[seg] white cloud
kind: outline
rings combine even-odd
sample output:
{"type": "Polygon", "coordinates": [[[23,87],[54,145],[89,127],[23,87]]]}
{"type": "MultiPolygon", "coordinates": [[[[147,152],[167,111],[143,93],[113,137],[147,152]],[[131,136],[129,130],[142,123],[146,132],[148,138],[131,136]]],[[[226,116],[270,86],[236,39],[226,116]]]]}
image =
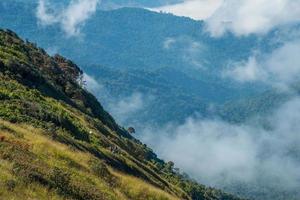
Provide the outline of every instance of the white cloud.
{"type": "Polygon", "coordinates": [[[204,52],[206,48],[205,45],[199,42],[187,38],[185,42],[185,47],[182,49],[183,53],[183,59],[198,69],[203,69],[205,68],[202,62],[204,61],[198,57],[204,52]]]}
{"type": "Polygon", "coordinates": [[[259,54],[257,53],[249,58],[246,62],[240,62],[233,64],[233,66],[223,72],[224,77],[229,77],[241,82],[254,81],[260,81],[274,86],[283,87],[288,87],[295,82],[299,81],[300,75],[300,59],[299,55],[300,49],[300,40],[293,40],[285,43],[281,46],[273,50],[273,52],[266,54],[259,54]]]}
{"type": "Polygon", "coordinates": [[[143,97],[141,93],[135,93],[127,97],[123,98],[117,102],[113,103],[111,106],[111,108],[112,112],[120,118],[124,116],[124,115],[128,115],[132,113],[136,112],[143,108],[143,97]]]}
{"type": "Polygon", "coordinates": [[[154,97],[150,95],[146,95],[139,92],[135,92],[130,95],[129,96],[116,98],[116,97],[111,98],[107,106],[108,109],[119,123],[125,125],[130,121],[132,123],[136,119],[135,115],[139,112],[143,112],[146,107],[154,100],[154,97]]]}
{"type": "Polygon", "coordinates": [[[273,52],[270,57],[266,59],[265,65],[267,69],[271,74],[271,78],[275,76],[275,81],[277,81],[284,82],[289,84],[292,83],[298,79],[300,74],[300,59],[299,55],[300,49],[300,41],[294,41],[286,43],[283,46],[273,52]]]}
{"type": "Polygon", "coordinates": [[[166,38],[163,42],[163,48],[167,51],[173,51],[173,50],[177,51],[177,54],[182,57],[183,61],[184,61],[191,66],[197,69],[205,69],[204,65],[203,64],[204,59],[201,57],[202,53],[206,50],[206,46],[202,43],[198,41],[196,41],[189,37],[185,37],[181,36],[182,37],[178,37],[170,38],[172,37],[166,38]]]}
{"type": "Polygon", "coordinates": [[[190,17],[197,20],[205,20],[207,26],[207,30],[214,36],[220,36],[229,31],[237,35],[247,35],[253,33],[261,34],[266,33],[276,27],[300,22],[300,0],[245,0],[241,1],[233,0],[186,0],[183,2],[178,4],[170,5],[153,9],[156,11],[170,12],[176,15],[190,17]]]}
{"type": "Polygon", "coordinates": [[[252,56],[246,61],[234,63],[233,62],[233,67],[224,71],[223,74],[224,77],[230,77],[240,82],[256,81],[261,80],[265,80],[266,76],[266,74],[264,70],[258,65],[257,60],[254,56],[252,56]]]}
{"type": "Polygon", "coordinates": [[[102,83],[94,77],[88,74],[84,73],[82,79],[83,80],[79,80],[82,85],[96,97],[107,110],[119,123],[123,125],[128,125],[130,122],[130,125],[135,124],[136,116],[139,112],[145,111],[155,98],[153,95],[146,94],[139,92],[134,92],[127,96],[113,96],[111,92],[110,93],[110,88],[105,86],[105,83],[102,83]]]}
{"type": "Polygon", "coordinates": [[[227,31],[231,31],[237,35],[247,35],[252,33],[256,33],[261,34],[266,33],[276,27],[290,24],[300,22],[300,0],[246,0],[242,1],[230,0],[224,0],[222,6],[206,21],[207,25],[207,29],[215,36],[219,36],[223,34],[227,31]]]}
{"type": "Polygon", "coordinates": [[[163,48],[168,50],[169,49],[173,46],[172,45],[176,43],[176,39],[172,38],[168,38],[164,40],[166,41],[163,42],[163,48]]]}
{"type": "Polygon", "coordinates": [[[215,11],[221,4],[223,0],[187,0],[181,3],[170,5],[160,7],[151,9],[151,10],[156,11],[161,11],[165,12],[172,13],[179,16],[185,16],[200,20],[206,19],[212,15],[215,11]]]}
{"type": "Polygon", "coordinates": [[[95,95],[99,96],[99,93],[103,93],[104,87],[104,86],[99,83],[96,79],[89,75],[85,73],[83,75],[83,81],[85,85],[86,88],[95,95]]]}
{"type": "Polygon", "coordinates": [[[269,130],[264,129],[262,124],[256,123],[245,125],[233,125],[223,121],[218,120],[188,119],[185,123],[180,125],[172,124],[158,129],[150,128],[143,133],[142,140],[151,146],[165,159],[174,161],[176,165],[196,178],[203,183],[213,186],[230,188],[231,183],[241,182],[248,185],[248,189],[257,192],[266,192],[260,189],[267,182],[270,187],[282,190],[296,189],[300,183],[299,167],[300,163],[299,157],[300,153],[300,124],[298,123],[300,119],[300,98],[295,98],[288,102],[273,113],[266,119],[272,126],[269,130]]]}
{"type": "Polygon", "coordinates": [[[37,12],[36,14],[38,18],[40,21],[41,22],[45,25],[49,25],[57,22],[58,21],[57,17],[53,15],[48,13],[48,9],[49,3],[43,0],[40,0],[38,5],[37,12]]]}
{"type": "Polygon", "coordinates": [[[39,0],[39,2],[36,15],[42,25],[60,24],[61,28],[65,31],[68,36],[75,36],[80,34],[80,29],[83,24],[90,18],[92,14],[96,12],[98,4],[101,0],[72,0],[68,6],[62,9],[57,8],[53,6],[46,0],[39,0]]]}

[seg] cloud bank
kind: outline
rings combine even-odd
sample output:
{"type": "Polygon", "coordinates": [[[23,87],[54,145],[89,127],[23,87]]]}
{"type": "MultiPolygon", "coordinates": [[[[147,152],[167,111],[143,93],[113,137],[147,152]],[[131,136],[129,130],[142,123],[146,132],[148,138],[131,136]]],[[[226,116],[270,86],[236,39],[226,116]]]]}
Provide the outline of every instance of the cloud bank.
{"type": "Polygon", "coordinates": [[[203,20],[209,18],[217,9],[221,4],[223,0],[187,0],[185,1],[177,4],[169,5],[164,6],[152,9],[152,10],[157,11],[161,11],[169,13],[172,13],[179,16],[185,16],[190,17],[197,20],[203,20]]]}
{"type": "Polygon", "coordinates": [[[254,55],[250,56],[248,60],[240,62],[234,63],[227,69],[223,73],[223,77],[229,77],[237,81],[242,82],[250,82],[259,81],[274,86],[278,88],[287,88],[296,83],[300,81],[300,59],[299,55],[300,49],[300,42],[299,38],[294,40],[283,43],[283,45],[275,49],[270,53],[254,53],[254,55]]]}
{"type": "Polygon", "coordinates": [[[181,3],[154,9],[154,10],[168,12],[181,16],[186,16],[198,20],[205,20],[206,25],[208,30],[212,36],[221,36],[227,32],[231,32],[239,36],[253,34],[263,34],[277,27],[288,25],[300,22],[300,0],[245,0],[241,1],[231,0],[186,0],[181,3]]]}
{"type": "MultiPolygon", "coordinates": [[[[174,161],[182,169],[202,183],[245,195],[250,198],[261,199],[276,199],[285,192],[298,195],[297,188],[300,184],[300,140],[300,127],[299,123],[300,117],[300,99],[299,95],[292,93],[295,97],[278,108],[265,118],[258,116],[252,122],[236,125],[218,119],[212,120],[207,119],[189,118],[182,124],[171,123],[159,128],[148,127],[141,135],[141,140],[153,147],[164,159],[174,161]],[[244,191],[240,188],[244,187],[244,191]]],[[[256,51],[246,60],[232,63],[222,72],[222,76],[241,82],[262,82],[278,89],[290,89],[300,81],[300,60],[299,55],[300,50],[299,31],[295,30],[287,35],[283,33],[275,37],[276,47],[269,52],[256,51]]],[[[173,38],[165,41],[164,46],[167,49],[173,48],[177,41],[173,38]]]]}
{"type": "Polygon", "coordinates": [[[59,8],[53,5],[46,0],[39,0],[39,3],[37,9],[36,15],[40,23],[45,26],[55,24],[59,24],[64,32],[69,36],[78,36],[80,33],[80,29],[89,18],[96,12],[98,4],[99,4],[100,0],[72,0],[67,7],[59,8]]]}
{"type": "Polygon", "coordinates": [[[248,189],[252,188],[254,193],[263,191],[258,187],[269,187],[278,191],[291,191],[296,190],[300,183],[300,174],[298,173],[300,169],[300,124],[298,123],[300,119],[300,98],[296,97],[273,112],[265,121],[271,126],[267,129],[260,122],[254,122],[250,124],[236,125],[230,124],[220,120],[207,120],[191,118],[187,119],[185,123],[180,125],[172,124],[158,129],[148,128],[141,136],[142,140],[151,146],[165,159],[174,161],[176,165],[203,183],[213,186],[224,188],[236,183],[249,185],[248,189]]]}
{"type": "Polygon", "coordinates": [[[288,25],[300,22],[300,0],[246,0],[242,1],[230,0],[224,0],[222,4],[216,12],[206,22],[207,28],[213,36],[220,36],[229,31],[234,33],[239,36],[242,35],[248,35],[253,33],[258,34],[264,34],[277,27],[288,25]]]}

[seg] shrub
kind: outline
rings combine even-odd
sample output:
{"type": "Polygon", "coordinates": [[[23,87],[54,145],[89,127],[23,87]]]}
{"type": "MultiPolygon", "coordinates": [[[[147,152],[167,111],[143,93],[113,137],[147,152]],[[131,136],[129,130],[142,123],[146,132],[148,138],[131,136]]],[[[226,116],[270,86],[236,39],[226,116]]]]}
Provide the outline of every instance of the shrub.
{"type": "Polygon", "coordinates": [[[62,169],[55,167],[52,171],[50,177],[51,184],[50,184],[52,188],[57,190],[58,194],[62,196],[69,197],[72,199],[83,200],[104,200],[108,199],[105,194],[98,190],[95,186],[88,182],[74,179],[74,177],[72,180],[72,176],[76,176],[76,174],[71,174],[62,169]]]}
{"type": "Polygon", "coordinates": [[[14,180],[7,180],[5,184],[8,191],[13,191],[15,188],[17,184],[18,183],[14,180]]]}
{"type": "Polygon", "coordinates": [[[59,194],[65,194],[71,192],[69,191],[70,187],[69,188],[71,177],[70,179],[70,174],[69,174],[61,169],[55,167],[52,171],[50,177],[51,186],[57,190],[59,194]]]}
{"type": "Polygon", "coordinates": [[[117,184],[117,178],[112,175],[109,171],[107,167],[104,163],[104,162],[99,160],[93,159],[89,161],[89,163],[90,167],[94,174],[106,181],[110,186],[115,187],[117,184]]]}
{"type": "Polygon", "coordinates": [[[6,138],[4,135],[0,135],[0,142],[4,142],[6,138]]]}
{"type": "Polygon", "coordinates": [[[13,168],[13,172],[15,175],[20,176],[23,180],[25,182],[31,183],[35,182],[39,183],[43,185],[49,185],[46,175],[42,172],[41,167],[31,163],[23,162],[16,163],[14,163],[13,168]]]}
{"type": "Polygon", "coordinates": [[[96,175],[102,178],[106,177],[106,176],[110,175],[110,173],[105,164],[101,161],[93,159],[94,160],[90,160],[89,163],[92,170],[96,175]]]}

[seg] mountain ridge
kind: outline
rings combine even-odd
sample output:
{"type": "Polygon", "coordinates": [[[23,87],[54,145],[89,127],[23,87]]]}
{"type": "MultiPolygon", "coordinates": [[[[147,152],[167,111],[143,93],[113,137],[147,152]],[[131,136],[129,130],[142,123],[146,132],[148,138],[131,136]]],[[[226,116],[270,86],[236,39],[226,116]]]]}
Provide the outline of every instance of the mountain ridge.
{"type": "Polygon", "coordinates": [[[0,166],[1,170],[0,177],[4,177],[0,183],[3,187],[0,191],[0,195],[7,199],[20,197],[17,193],[29,199],[34,194],[37,199],[49,195],[56,199],[172,199],[211,199],[234,200],[239,198],[228,195],[217,190],[200,185],[175,171],[173,162],[166,163],[158,158],[153,151],[130,135],[125,129],[116,124],[113,118],[105,111],[96,98],[84,89],[81,80],[82,71],[74,63],[58,55],[51,57],[42,49],[31,43],[20,39],[14,32],[7,30],[0,30],[0,123],[0,166]],[[35,192],[31,191],[30,187],[36,188],[35,192]],[[141,186],[137,187],[138,182],[141,186]]]}
{"type": "MultiPolygon", "coordinates": [[[[252,36],[239,38],[229,34],[222,38],[212,38],[205,30],[204,22],[193,20],[189,18],[175,16],[171,14],[153,12],[139,8],[125,8],[107,11],[98,10],[80,29],[81,33],[78,37],[67,37],[62,28],[61,24],[54,24],[50,26],[43,25],[36,16],[36,6],[23,5],[14,1],[0,3],[0,9],[4,13],[0,19],[0,26],[16,30],[23,38],[27,38],[39,44],[52,54],[59,53],[71,59],[77,63],[90,75],[97,80],[113,79],[113,77],[102,76],[100,65],[103,66],[116,75],[122,69],[124,74],[114,81],[115,90],[111,90],[111,96],[118,100],[119,93],[114,91],[122,91],[122,98],[130,97],[133,93],[140,93],[139,89],[153,92],[157,101],[153,104],[154,110],[146,109],[143,113],[156,113],[157,119],[153,122],[153,117],[141,114],[134,115],[139,123],[143,122],[162,125],[174,121],[178,123],[183,122],[188,117],[198,113],[203,116],[207,116],[211,107],[221,105],[228,101],[259,94],[266,89],[260,85],[240,84],[219,77],[223,67],[227,66],[229,61],[239,61],[248,58],[254,49],[258,49],[261,45],[265,46],[269,42],[260,42],[259,38],[252,36]],[[131,74],[138,72],[140,78],[147,81],[136,84],[129,84],[126,78],[121,78],[127,76],[137,82],[131,74]],[[170,72],[175,73],[181,77],[178,81],[170,72]],[[18,17],[14,14],[13,10],[18,10],[18,17]],[[165,90],[156,86],[164,85],[165,90]],[[159,108],[164,104],[164,112],[159,108]],[[163,102],[173,102],[167,105],[163,102]],[[153,87],[148,86],[151,81],[153,87]],[[172,42],[166,46],[167,41],[172,42]],[[214,95],[218,93],[223,95],[214,95]],[[186,102],[183,106],[183,100],[186,102]]],[[[102,95],[100,99],[107,108],[112,99],[105,99],[102,95]]],[[[112,81],[107,84],[103,84],[104,88],[110,89],[112,81]]],[[[97,90],[95,94],[99,94],[102,92],[97,90]]],[[[141,94],[147,96],[149,93],[141,94]]],[[[135,122],[130,120],[130,124],[135,122]]]]}

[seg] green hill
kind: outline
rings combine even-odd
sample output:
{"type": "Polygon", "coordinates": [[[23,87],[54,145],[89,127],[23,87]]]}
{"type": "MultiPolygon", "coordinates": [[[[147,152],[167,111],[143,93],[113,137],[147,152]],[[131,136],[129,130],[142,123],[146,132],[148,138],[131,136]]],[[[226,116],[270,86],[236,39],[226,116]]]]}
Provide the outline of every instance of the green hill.
{"type": "Polygon", "coordinates": [[[237,198],[217,190],[200,185],[189,179],[187,175],[179,173],[172,162],[167,163],[161,160],[144,144],[134,138],[123,128],[118,125],[110,115],[103,108],[93,95],[84,89],[84,82],[81,81],[83,72],[71,61],[58,55],[51,57],[42,49],[29,42],[25,42],[14,33],[7,30],[0,30],[0,189],[0,199],[117,199],[139,200],[172,199],[190,199],[197,200],[208,199],[233,200],[237,198]]]}

